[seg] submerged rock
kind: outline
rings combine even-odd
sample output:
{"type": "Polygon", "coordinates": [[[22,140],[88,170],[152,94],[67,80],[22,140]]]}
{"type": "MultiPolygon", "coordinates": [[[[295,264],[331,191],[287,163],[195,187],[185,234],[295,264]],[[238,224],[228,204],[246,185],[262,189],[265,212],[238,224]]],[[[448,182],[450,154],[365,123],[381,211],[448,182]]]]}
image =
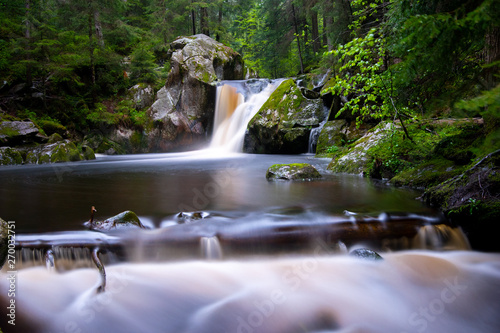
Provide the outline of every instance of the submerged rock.
{"type": "Polygon", "coordinates": [[[91,230],[106,232],[115,230],[128,229],[139,228],[143,229],[147,229],[141,222],[135,213],[131,211],[125,211],[103,221],[99,221],[87,222],[83,224],[91,230]]]}
{"type": "Polygon", "coordinates": [[[254,117],[249,122],[244,144],[244,151],[250,153],[275,153],[290,154],[303,153],[308,151],[310,133],[312,128],[318,126],[327,116],[327,112],[321,99],[306,99],[292,78],[282,82],[279,87],[275,90],[254,117]]]}
{"type": "Polygon", "coordinates": [[[200,34],[188,37],[179,37],[170,45],[171,63],[171,69],[168,75],[165,86],[158,91],[156,100],[148,111],[148,115],[152,124],[147,133],[150,151],[169,151],[194,147],[203,143],[206,139],[206,134],[213,121],[215,106],[216,82],[220,80],[230,80],[243,79],[243,59],[237,52],[205,35],[200,34]]]}
{"type": "Polygon", "coordinates": [[[277,164],[272,166],[267,170],[266,177],[267,180],[276,180],[280,179],[285,180],[308,180],[322,178],[321,174],[317,171],[315,167],[309,164],[305,163],[297,163],[293,164],[277,164]]]}

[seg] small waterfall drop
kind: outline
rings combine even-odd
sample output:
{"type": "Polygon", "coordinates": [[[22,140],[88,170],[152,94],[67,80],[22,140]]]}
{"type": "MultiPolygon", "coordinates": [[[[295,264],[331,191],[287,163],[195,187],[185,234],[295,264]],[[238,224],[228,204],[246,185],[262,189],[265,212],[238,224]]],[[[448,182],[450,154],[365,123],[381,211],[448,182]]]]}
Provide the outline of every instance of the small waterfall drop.
{"type": "Polygon", "coordinates": [[[217,89],[215,117],[214,120],[214,132],[210,147],[213,149],[219,149],[228,152],[241,152],[246,129],[249,122],[267,100],[273,91],[278,87],[282,80],[273,81],[267,80],[251,80],[247,81],[225,81],[221,83],[217,89]]]}
{"type": "Polygon", "coordinates": [[[223,258],[222,248],[218,239],[216,236],[212,236],[214,237],[201,237],[200,242],[200,244],[202,252],[202,256],[208,260],[219,260],[223,258]]]}

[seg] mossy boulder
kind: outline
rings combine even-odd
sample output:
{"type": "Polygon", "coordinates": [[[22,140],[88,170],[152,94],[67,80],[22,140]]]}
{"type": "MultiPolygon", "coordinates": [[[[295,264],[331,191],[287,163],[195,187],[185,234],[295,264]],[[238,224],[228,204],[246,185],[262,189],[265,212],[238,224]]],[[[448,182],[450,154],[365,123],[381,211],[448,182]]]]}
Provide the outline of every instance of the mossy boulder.
{"type": "Polygon", "coordinates": [[[30,149],[27,153],[25,162],[29,164],[39,164],[54,163],[67,162],[80,161],[86,159],[94,159],[96,155],[90,154],[83,154],[82,150],[77,147],[74,143],[69,140],[64,140],[49,144],[43,145],[30,149]]]}
{"type": "Polygon", "coordinates": [[[304,97],[293,79],[289,79],[282,82],[248,124],[247,132],[244,144],[244,151],[251,153],[278,153],[291,154],[307,152],[311,128],[316,127],[327,117],[327,112],[321,99],[311,100],[304,97]]]}
{"type": "Polygon", "coordinates": [[[23,164],[23,159],[22,155],[19,150],[9,147],[0,147],[0,165],[10,165],[23,164]]]}
{"type": "Polygon", "coordinates": [[[291,164],[277,164],[273,165],[267,170],[266,175],[266,180],[308,180],[317,179],[322,177],[315,167],[309,164],[305,163],[295,163],[291,164]]]}
{"type": "Polygon", "coordinates": [[[242,57],[235,51],[205,35],[200,34],[188,37],[180,37],[170,44],[171,69],[168,75],[165,86],[158,91],[156,100],[148,111],[150,124],[147,131],[149,151],[157,151],[162,152],[192,148],[205,142],[209,128],[213,123],[215,105],[216,83],[221,80],[232,80],[243,79],[244,74],[242,57]]]}
{"type": "Polygon", "coordinates": [[[107,232],[116,230],[131,229],[137,229],[135,228],[143,229],[147,229],[141,222],[137,215],[131,211],[125,211],[118,214],[103,221],[93,221],[92,223],[88,222],[84,223],[84,225],[91,229],[96,231],[107,232]]]}

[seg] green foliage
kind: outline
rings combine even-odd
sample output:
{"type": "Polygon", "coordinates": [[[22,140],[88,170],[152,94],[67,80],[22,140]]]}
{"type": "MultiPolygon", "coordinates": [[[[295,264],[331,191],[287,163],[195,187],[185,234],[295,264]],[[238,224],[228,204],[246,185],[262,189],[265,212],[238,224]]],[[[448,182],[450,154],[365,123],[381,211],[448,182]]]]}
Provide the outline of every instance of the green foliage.
{"type": "Polygon", "coordinates": [[[155,70],[156,65],[154,61],[155,59],[154,55],[151,51],[147,51],[144,47],[140,47],[135,49],[131,56],[131,63],[130,67],[131,75],[131,79],[135,82],[155,83],[158,78],[158,74],[155,70]]]}
{"type": "Polygon", "coordinates": [[[327,55],[333,55],[337,61],[335,68],[337,74],[334,80],[334,84],[325,89],[324,93],[329,92],[336,95],[342,95],[346,97],[347,101],[342,107],[336,115],[336,118],[345,112],[355,115],[358,123],[367,118],[383,119],[393,115],[397,110],[388,87],[390,87],[392,78],[390,71],[383,71],[384,59],[386,52],[385,43],[383,38],[377,35],[377,31],[373,29],[364,37],[355,38],[345,45],[341,45],[336,49],[327,53],[327,55]]]}

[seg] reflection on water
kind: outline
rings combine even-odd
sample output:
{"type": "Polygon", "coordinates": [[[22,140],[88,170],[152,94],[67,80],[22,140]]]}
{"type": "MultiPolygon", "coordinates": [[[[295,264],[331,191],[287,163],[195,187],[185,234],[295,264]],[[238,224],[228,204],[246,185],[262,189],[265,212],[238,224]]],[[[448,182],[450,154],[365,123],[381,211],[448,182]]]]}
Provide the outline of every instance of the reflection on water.
{"type": "Polygon", "coordinates": [[[33,232],[81,229],[84,221],[88,220],[91,205],[97,206],[96,218],[103,219],[126,210],[132,210],[142,217],[150,219],[157,228],[165,218],[181,211],[191,211],[198,210],[230,213],[264,211],[274,207],[302,206],[314,211],[341,214],[345,210],[360,212],[404,211],[419,212],[429,211],[415,199],[418,193],[375,184],[363,177],[344,175],[331,175],[326,170],[328,160],[315,158],[306,155],[292,156],[235,154],[217,155],[213,150],[172,154],[154,154],[99,157],[96,161],[36,166],[31,165],[0,168],[0,216],[5,220],[15,220],[18,231],[33,232]],[[325,176],[323,180],[310,182],[268,182],[265,177],[265,170],[274,163],[307,162],[316,166],[325,176]]]}

